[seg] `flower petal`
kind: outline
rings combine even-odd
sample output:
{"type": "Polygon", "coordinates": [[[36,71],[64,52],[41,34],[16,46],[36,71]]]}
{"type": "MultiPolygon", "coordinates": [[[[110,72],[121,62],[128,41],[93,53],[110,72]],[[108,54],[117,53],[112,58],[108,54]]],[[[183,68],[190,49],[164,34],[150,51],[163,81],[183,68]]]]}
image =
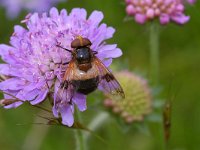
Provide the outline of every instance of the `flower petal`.
{"type": "Polygon", "coordinates": [[[69,126],[70,127],[73,125],[74,121],[74,119],[72,109],[71,107],[74,107],[70,105],[66,105],[62,107],[61,106],[60,111],[62,119],[62,123],[65,125],[69,126]]]}
{"type": "Polygon", "coordinates": [[[48,90],[40,91],[40,93],[41,94],[37,95],[36,99],[32,100],[34,101],[29,102],[33,105],[39,104],[41,102],[45,99],[47,95],[49,90],[47,89],[48,90]]]}
{"type": "Polygon", "coordinates": [[[0,55],[5,62],[12,64],[16,64],[17,62],[14,58],[13,60],[12,54],[14,53],[15,49],[12,47],[4,44],[0,44],[0,55]]]}
{"type": "Polygon", "coordinates": [[[179,24],[184,24],[189,21],[190,17],[191,16],[185,16],[185,15],[181,13],[178,13],[176,14],[172,16],[171,15],[172,20],[179,24]]]}
{"type": "Polygon", "coordinates": [[[168,24],[170,20],[170,16],[166,14],[161,14],[159,20],[160,18],[160,23],[163,25],[167,24],[167,22],[168,24]]]}
{"type": "Polygon", "coordinates": [[[15,102],[15,103],[5,106],[3,107],[7,109],[13,108],[16,108],[23,104],[22,102],[15,102]]]}
{"type": "Polygon", "coordinates": [[[103,18],[104,17],[102,12],[98,11],[93,11],[91,15],[89,16],[88,21],[90,21],[91,25],[94,26],[98,26],[98,25],[101,21],[103,18]]]}
{"type": "Polygon", "coordinates": [[[107,52],[101,52],[97,54],[99,55],[97,55],[101,60],[107,58],[116,58],[121,56],[122,54],[122,53],[121,49],[117,48],[116,49],[105,51],[107,52]]]}
{"type": "Polygon", "coordinates": [[[74,104],[75,103],[80,111],[85,111],[87,109],[86,100],[86,95],[80,94],[81,93],[77,93],[73,96],[72,100],[74,104]]]}
{"type": "Polygon", "coordinates": [[[59,15],[59,13],[57,9],[58,8],[52,7],[54,8],[51,8],[49,13],[50,15],[50,17],[54,18],[52,19],[57,19],[59,15]]]}
{"type": "Polygon", "coordinates": [[[115,33],[115,29],[113,27],[109,27],[107,28],[106,39],[112,38],[114,33],[115,33]]]}
{"type": "Polygon", "coordinates": [[[80,20],[84,19],[85,21],[87,14],[87,13],[85,9],[78,8],[74,8],[74,10],[73,8],[70,14],[70,16],[75,17],[77,17],[77,19],[82,19],[80,20]]]}
{"type": "Polygon", "coordinates": [[[143,14],[136,14],[135,17],[135,21],[140,24],[144,24],[146,21],[146,16],[143,14]]]}
{"type": "Polygon", "coordinates": [[[23,80],[21,80],[17,78],[12,78],[8,79],[4,81],[0,82],[0,89],[3,90],[9,90],[7,89],[12,90],[18,90],[24,88],[24,86],[26,82],[23,80]]]}
{"type": "Polygon", "coordinates": [[[112,58],[108,59],[106,59],[102,61],[105,66],[108,67],[110,66],[112,62],[112,58]]]}

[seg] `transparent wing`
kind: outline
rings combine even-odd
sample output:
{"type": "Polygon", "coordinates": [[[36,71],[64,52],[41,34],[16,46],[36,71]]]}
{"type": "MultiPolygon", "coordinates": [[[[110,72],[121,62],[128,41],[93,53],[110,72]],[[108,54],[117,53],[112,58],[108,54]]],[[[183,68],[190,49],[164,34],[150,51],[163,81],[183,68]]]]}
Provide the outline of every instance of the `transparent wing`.
{"type": "Polygon", "coordinates": [[[70,103],[75,91],[75,89],[73,85],[71,83],[71,79],[73,76],[73,71],[74,63],[73,65],[74,61],[70,62],[68,66],[66,71],[65,72],[62,83],[60,83],[60,85],[58,87],[57,91],[55,91],[55,104],[58,105],[66,103],[70,103]]]}
{"type": "Polygon", "coordinates": [[[120,96],[121,98],[125,98],[125,95],[123,90],[121,86],[114,76],[106,67],[97,57],[94,57],[94,63],[96,66],[98,70],[100,79],[100,86],[99,88],[103,90],[106,94],[110,94],[116,96],[120,96]]]}

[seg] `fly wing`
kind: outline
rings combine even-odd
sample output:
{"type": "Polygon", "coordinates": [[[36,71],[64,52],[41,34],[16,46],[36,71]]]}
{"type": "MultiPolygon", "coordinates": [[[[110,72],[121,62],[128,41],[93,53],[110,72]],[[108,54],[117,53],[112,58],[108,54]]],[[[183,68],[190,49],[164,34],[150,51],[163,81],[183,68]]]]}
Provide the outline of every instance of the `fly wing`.
{"type": "Polygon", "coordinates": [[[58,105],[62,103],[62,102],[66,103],[70,103],[73,96],[75,92],[75,88],[71,83],[71,81],[73,77],[74,62],[72,61],[71,61],[68,66],[63,78],[62,81],[58,87],[58,88],[55,94],[56,94],[55,97],[55,104],[59,104],[58,105]]]}
{"type": "Polygon", "coordinates": [[[96,66],[98,70],[100,79],[100,89],[102,89],[106,94],[111,95],[109,94],[116,96],[120,96],[121,98],[125,98],[125,95],[123,90],[121,86],[114,76],[99,59],[95,56],[94,59],[94,63],[96,66]]]}

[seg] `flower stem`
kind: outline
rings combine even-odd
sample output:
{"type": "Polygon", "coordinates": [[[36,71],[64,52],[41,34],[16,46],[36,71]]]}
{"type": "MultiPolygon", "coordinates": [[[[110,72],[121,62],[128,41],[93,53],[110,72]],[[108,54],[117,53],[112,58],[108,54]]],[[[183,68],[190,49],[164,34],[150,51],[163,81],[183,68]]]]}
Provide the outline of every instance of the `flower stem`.
{"type": "Polygon", "coordinates": [[[151,68],[150,66],[151,72],[151,78],[153,85],[158,85],[159,81],[159,26],[157,24],[153,23],[152,23],[150,27],[150,34],[149,38],[150,50],[150,62],[151,68]]]}
{"type": "MultiPolygon", "coordinates": [[[[41,146],[43,141],[47,135],[49,131],[50,127],[50,126],[47,125],[47,126],[42,125],[36,126],[34,123],[33,126],[32,126],[30,131],[28,133],[25,139],[24,143],[21,148],[23,150],[37,150],[41,149],[41,146]]],[[[34,121],[35,122],[42,122],[43,120],[42,118],[36,117],[34,121]]],[[[38,116],[42,115],[45,113],[42,111],[38,113],[38,116]]]]}
{"type": "MultiPolygon", "coordinates": [[[[76,150],[87,150],[86,143],[83,133],[84,132],[79,129],[77,129],[76,131],[75,129],[75,134],[76,146],[76,150]]],[[[77,109],[76,113],[76,117],[80,123],[81,121],[82,123],[81,116],[81,115],[79,111],[77,109]]]]}
{"type": "MultiPolygon", "coordinates": [[[[150,27],[149,43],[150,45],[150,60],[151,78],[151,82],[154,87],[158,86],[159,82],[159,25],[155,23],[152,23],[150,27]]],[[[161,150],[165,150],[164,132],[163,123],[164,122],[160,121],[155,124],[156,130],[156,132],[154,132],[155,138],[155,140],[158,144],[158,148],[161,150]]],[[[162,118],[162,106],[159,111],[159,112],[161,115],[162,118]]]]}
{"type": "MultiPolygon", "coordinates": [[[[95,117],[90,123],[88,126],[88,128],[92,130],[93,131],[95,131],[104,126],[101,125],[103,124],[109,120],[109,114],[105,112],[101,112],[96,116],[95,117]]],[[[91,136],[91,133],[88,133],[88,132],[84,134],[86,142],[87,141],[88,141],[91,136]]]]}

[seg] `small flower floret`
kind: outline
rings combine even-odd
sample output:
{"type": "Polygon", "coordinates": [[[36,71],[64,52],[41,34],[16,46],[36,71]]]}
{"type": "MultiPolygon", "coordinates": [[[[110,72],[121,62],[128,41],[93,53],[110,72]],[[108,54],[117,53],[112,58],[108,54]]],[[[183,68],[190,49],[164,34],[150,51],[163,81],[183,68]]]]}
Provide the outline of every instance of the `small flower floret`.
{"type": "Polygon", "coordinates": [[[185,7],[182,0],[126,0],[126,11],[129,16],[134,16],[136,22],[140,24],[143,24],[148,21],[153,19],[158,18],[161,24],[167,24],[171,21],[172,21],[178,24],[184,24],[189,21],[189,19],[190,17],[185,15],[184,12],[185,7]]]}

